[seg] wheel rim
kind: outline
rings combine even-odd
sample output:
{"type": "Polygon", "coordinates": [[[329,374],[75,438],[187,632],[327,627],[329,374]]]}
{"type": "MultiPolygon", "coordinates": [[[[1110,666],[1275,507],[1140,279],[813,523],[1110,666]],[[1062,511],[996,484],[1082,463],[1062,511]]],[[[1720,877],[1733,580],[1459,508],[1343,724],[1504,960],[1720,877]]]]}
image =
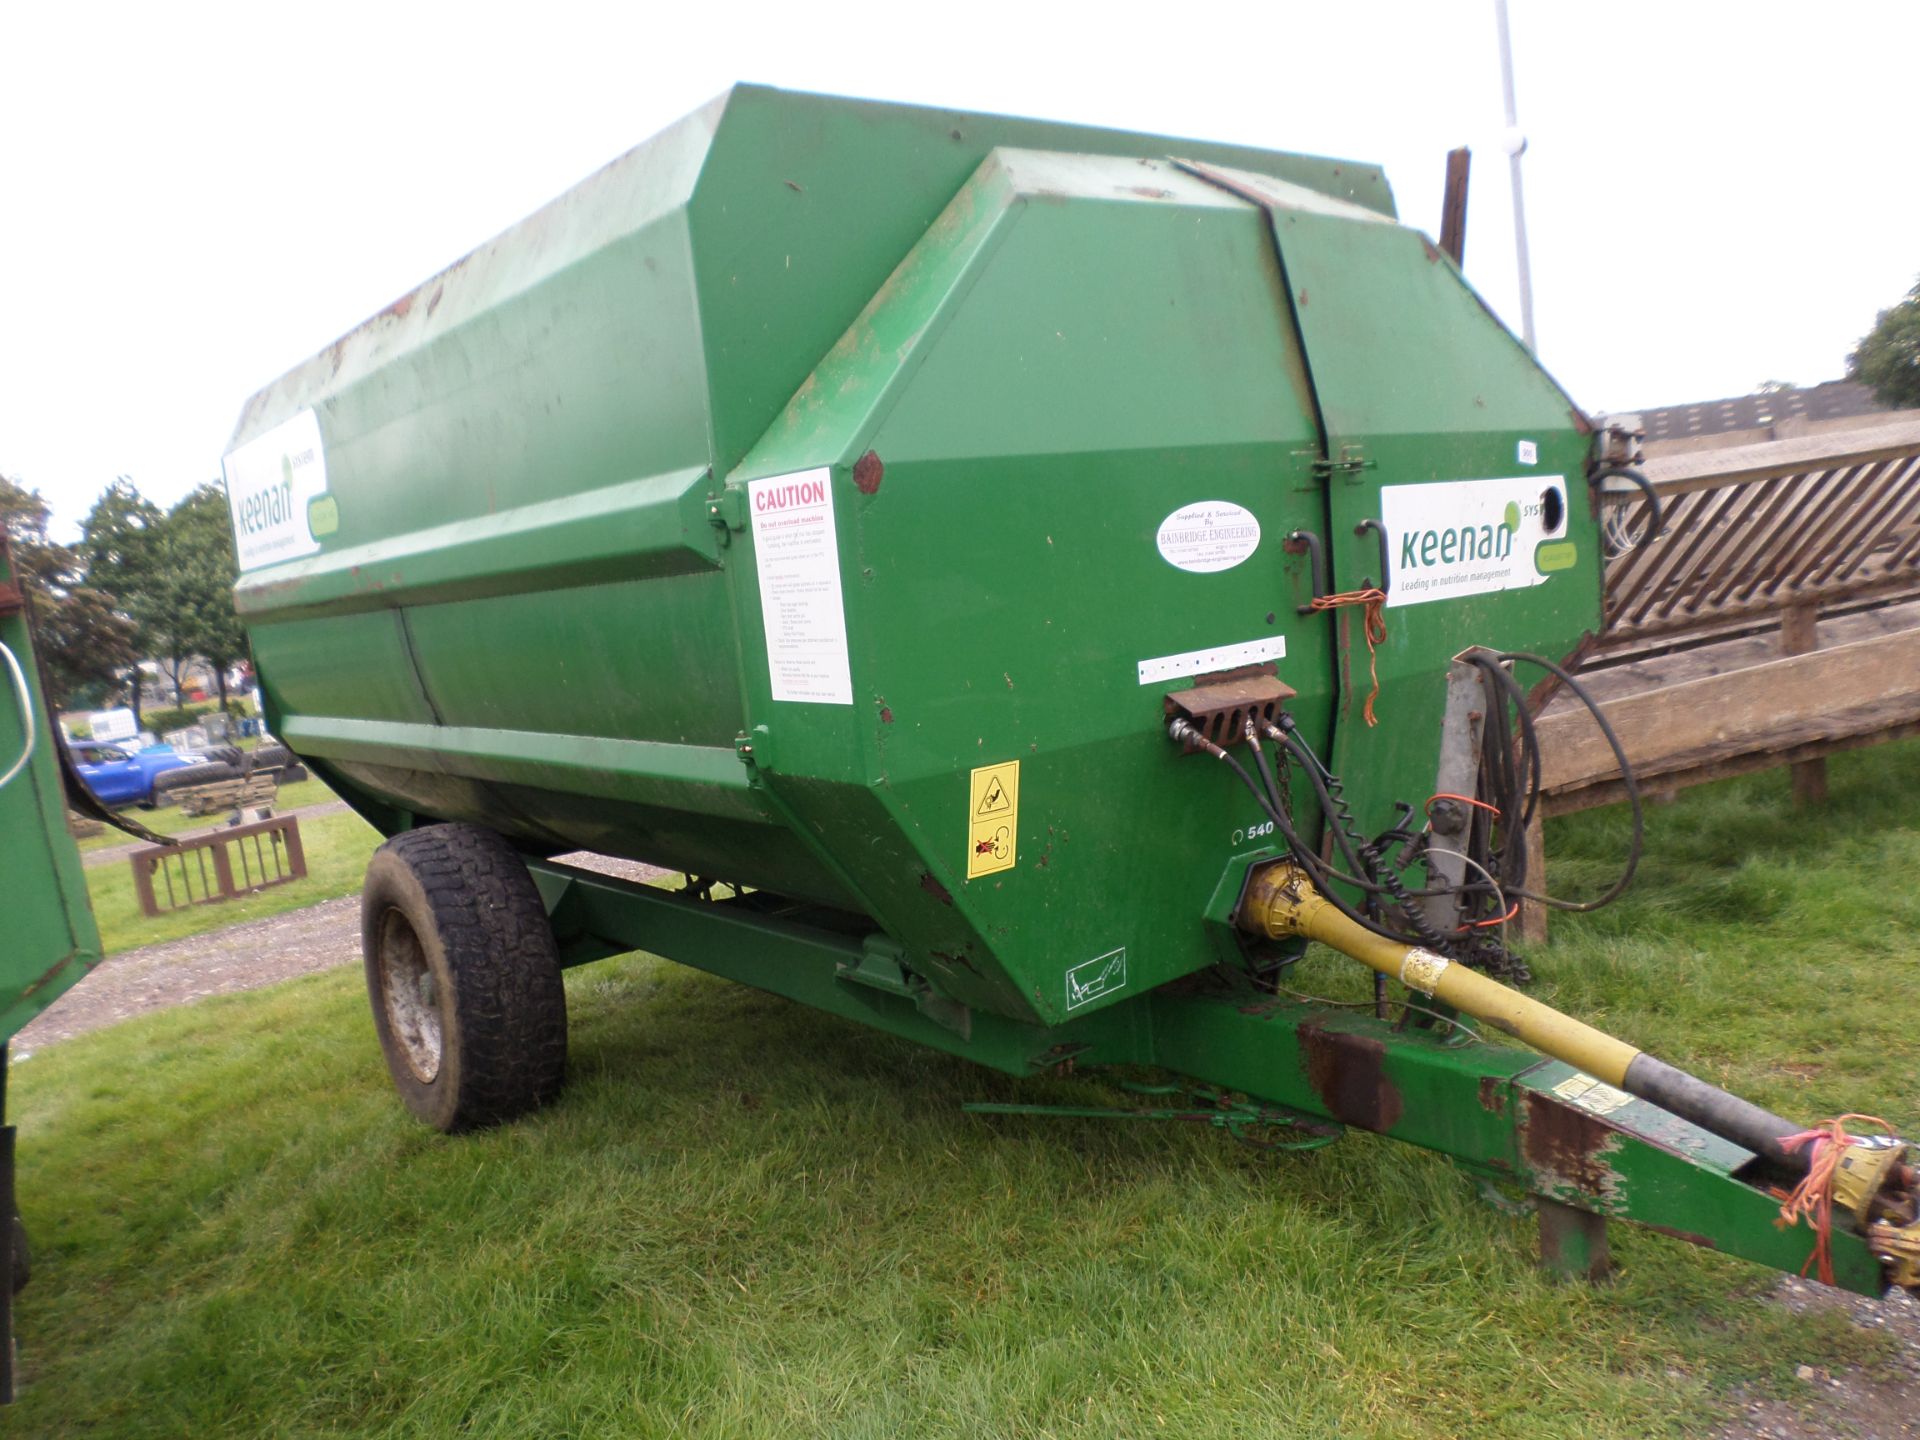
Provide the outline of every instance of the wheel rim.
{"type": "Polygon", "coordinates": [[[438,984],[416,931],[398,909],[389,909],[382,918],[378,951],[382,996],[389,1030],[415,1077],[425,1085],[437,1078],[442,1062],[444,1035],[438,984]]]}

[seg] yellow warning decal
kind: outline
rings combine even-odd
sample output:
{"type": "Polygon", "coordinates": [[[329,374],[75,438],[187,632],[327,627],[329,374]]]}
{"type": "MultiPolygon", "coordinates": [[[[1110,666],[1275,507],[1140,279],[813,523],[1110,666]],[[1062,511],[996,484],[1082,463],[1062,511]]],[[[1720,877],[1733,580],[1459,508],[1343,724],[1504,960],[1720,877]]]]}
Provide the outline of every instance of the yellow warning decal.
{"type": "Polygon", "coordinates": [[[1020,762],[1016,760],[974,769],[970,776],[967,875],[970,879],[1014,868],[1016,856],[1020,762]]]}

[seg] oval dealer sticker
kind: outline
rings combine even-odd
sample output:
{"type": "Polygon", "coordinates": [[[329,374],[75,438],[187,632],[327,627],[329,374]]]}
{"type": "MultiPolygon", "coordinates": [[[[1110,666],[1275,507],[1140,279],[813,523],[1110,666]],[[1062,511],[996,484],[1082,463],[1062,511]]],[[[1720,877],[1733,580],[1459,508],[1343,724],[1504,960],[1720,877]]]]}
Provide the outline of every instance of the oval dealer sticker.
{"type": "Polygon", "coordinates": [[[1177,568],[1194,573],[1213,573],[1233,568],[1251,556],[1259,546],[1261,531],[1257,518],[1245,508],[1232,502],[1212,500],[1191,503],[1170,514],[1161,524],[1155,539],[1161,556],[1177,568]]]}

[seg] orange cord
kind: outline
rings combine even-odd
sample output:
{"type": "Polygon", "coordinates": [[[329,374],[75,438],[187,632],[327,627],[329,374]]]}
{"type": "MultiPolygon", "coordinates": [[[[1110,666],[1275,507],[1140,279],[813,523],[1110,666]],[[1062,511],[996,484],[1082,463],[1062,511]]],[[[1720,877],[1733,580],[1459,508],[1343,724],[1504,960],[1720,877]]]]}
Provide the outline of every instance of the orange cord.
{"type": "Polygon", "coordinates": [[[1515,901],[1506,913],[1500,916],[1469,923],[1458,927],[1455,933],[1462,933],[1473,928],[1481,928],[1502,925],[1510,921],[1518,914],[1520,907],[1519,903],[1515,901]]]}
{"type": "Polygon", "coordinates": [[[1497,819],[1501,813],[1498,807],[1488,802],[1467,796],[1448,792],[1439,792],[1429,797],[1423,808],[1423,812],[1430,817],[1433,804],[1442,799],[1457,801],[1466,805],[1488,811],[1497,819]]]}
{"type": "Polygon", "coordinates": [[[1819,1281],[1829,1285],[1835,1284],[1830,1252],[1834,1177],[1844,1150],[1860,1141],[1843,1129],[1846,1121],[1858,1121],[1875,1126],[1891,1136],[1894,1127],[1876,1117],[1850,1113],[1824,1122],[1816,1128],[1783,1138],[1780,1144],[1789,1154],[1805,1146],[1812,1146],[1807,1174],[1783,1201],[1780,1211],[1781,1222],[1789,1227],[1804,1219],[1815,1228],[1815,1248],[1799,1272],[1803,1277],[1817,1261],[1819,1281]]]}
{"type": "Polygon", "coordinates": [[[1383,607],[1387,597],[1385,592],[1375,587],[1351,592],[1315,597],[1310,606],[1317,611],[1326,611],[1345,606],[1360,605],[1364,607],[1364,633],[1369,649],[1369,660],[1372,688],[1363,707],[1363,717],[1369,728],[1378,724],[1373,705],[1380,691],[1377,669],[1377,646],[1385,641],[1387,636],[1383,607]]]}

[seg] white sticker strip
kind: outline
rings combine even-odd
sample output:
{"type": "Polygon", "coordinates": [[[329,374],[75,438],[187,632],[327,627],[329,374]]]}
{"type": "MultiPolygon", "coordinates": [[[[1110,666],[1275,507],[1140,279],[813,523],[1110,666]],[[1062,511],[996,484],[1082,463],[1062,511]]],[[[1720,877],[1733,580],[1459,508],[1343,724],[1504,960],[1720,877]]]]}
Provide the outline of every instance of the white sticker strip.
{"type": "Polygon", "coordinates": [[[772,699],[808,703],[853,704],[830,469],[824,468],[749,482],[748,491],[772,699]]]}
{"type": "Polygon", "coordinates": [[[1144,686],[1175,677],[1199,674],[1285,658],[1285,640],[1283,635],[1138,661],[1138,683],[1144,686]]]}

